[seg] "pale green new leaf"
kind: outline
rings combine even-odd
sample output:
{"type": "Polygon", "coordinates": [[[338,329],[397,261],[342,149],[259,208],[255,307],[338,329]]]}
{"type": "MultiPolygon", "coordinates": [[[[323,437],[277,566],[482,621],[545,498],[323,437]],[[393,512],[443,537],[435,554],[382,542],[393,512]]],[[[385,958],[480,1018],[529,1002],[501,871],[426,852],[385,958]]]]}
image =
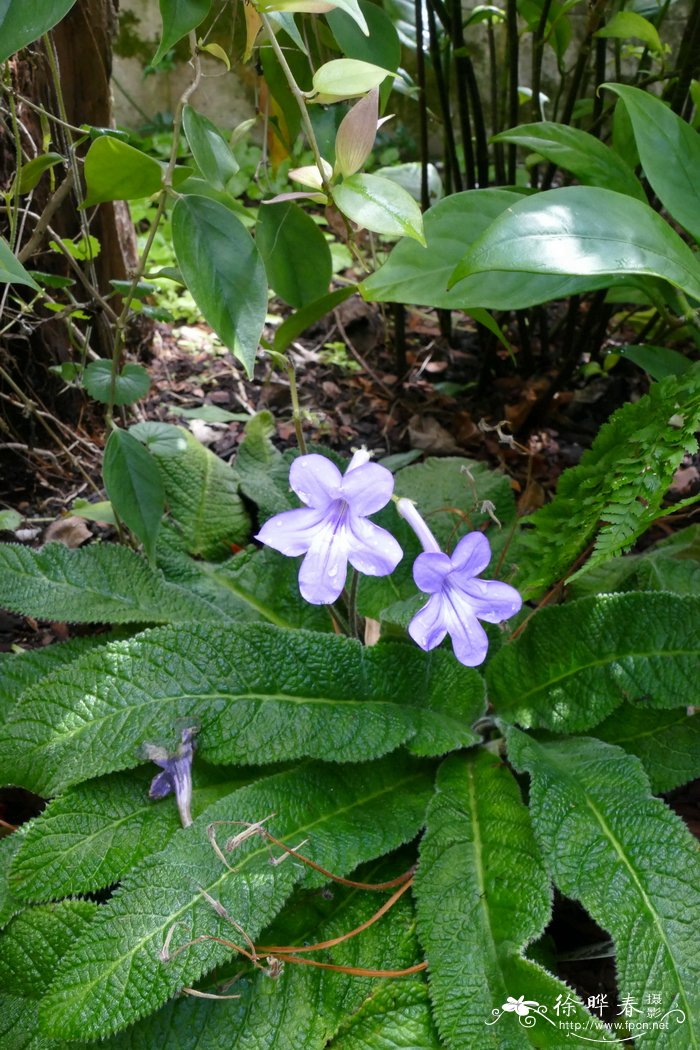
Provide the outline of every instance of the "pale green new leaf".
{"type": "Polygon", "coordinates": [[[193,556],[213,560],[221,559],[231,552],[231,545],[240,545],[248,542],[250,535],[250,519],[239,494],[239,482],[236,472],[183,428],[180,433],[186,445],[183,450],[163,455],[152,449],[163,481],[170,517],[176,527],[176,534],[183,549],[193,556]]]}
{"type": "Polygon", "coordinates": [[[700,598],[679,596],[662,592],[631,592],[614,595],[599,595],[540,610],[520,636],[493,656],[487,671],[489,694],[497,716],[527,727],[545,727],[558,732],[582,731],[597,725],[625,700],[640,702],[643,706],[667,709],[697,702],[697,671],[700,654],[700,598]]]}
{"type": "Polygon", "coordinates": [[[0,546],[0,606],[23,614],[54,621],[100,623],[162,623],[217,619],[217,610],[196,596],[168,582],[142,558],[128,548],[116,545],[93,545],[79,549],[70,549],[59,543],[50,543],[38,551],[10,543],[0,546]]]}
{"type": "Polygon", "coordinates": [[[376,175],[354,174],[333,188],[333,201],[343,214],[363,228],[388,236],[400,237],[407,236],[425,245],[422,217],[418,203],[400,186],[388,179],[376,175]]]}
{"type": "Polygon", "coordinates": [[[663,711],[639,709],[625,703],[595,729],[595,737],[615,745],[640,758],[655,793],[667,792],[700,777],[700,717],[689,713],[688,707],[663,711]]]}
{"type": "Polygon", "coordinates": [[[508,732],[508,753],[516,768],[531,775],[530,805],[535,834],[544,852],[548,868],[563,894],[581,901],[589,915],[615,939],[619,998],[630,997],[635,1005],[644,1003],[645,994],[658,993],[664,1013],[669,1012],[670,1031],[645,1032],[644,1045],[657,1049],[700,1048],[700,974],[695,917],[700,909],[700,861],[697,845],[682,822],[663,802],[652,797],[640,762],[618,748],[590,738],[540,742],[514,729],[508,732]]]}
{"type": "Polygon", "coordinates": [[[262,624],[192,625],[185,636],[177,626],[147,631],[128,641],[115,642],[87,655],[24,696],[23,702],[0,730],[0,763],[13,781],[46,796],[91,777],[137,765],[143,743],[157,743],[172,749],[180,737],[175,725],[181,720],[198,727],[198,752],[204,760],[219,764],[255,764],[309,756],[332,762],[365,761],[387,753],[407,741],[418,755],[440,754],[477,740],[469,726],[483,713],[483,681],[476,671],[461,666],[446,652],[429,653],[398,643],[367,648],[346,637],[280,629],[262,624]]]}
{"type": "Polygon", "coordinates": [[[537,964],[524,958],[524,948],[542,933],[551,915],[551,887],[516,780],[498,756],[483,750],[470,755],[448,757],[439,770],[436,794],[429,807],[415,884],[419,936],[429,961],[429,985],[435,1019],[445,1047],[454,1050],[476,1047],[498,1050],[523,1050],[527,1047],[549,1047],[560,1050],[563,1042],[570,1042],[557,1027],[542,1021],[524,1027],[515,1013],[503,1010],[508,998],[522,996],[551,1010],[558,995],[572,997],[572,1020],[591,1024],[596,1038],[606,1042],[605,1028],[597,1026],[573,991],[537,964]]]}
{"type": "Polygon", "coordinates": [[[95,903],[83,900],[66,900],[58,903],[42,905],[26,909],[13,919],[0,940],[0,984],[5,992],[28,998],[41,998],[60,961],[76,940],[86,932],[99,910],[95,903]]]}
{"type": "MultiPolygon", "coordinates": [[[[148,798],[149,784],[157,769],[153,765],[149,770],[126,774],[114,774],[90,781],[53,800],[38,818],[32,822],[21,841],[11,869],[10,890],[21,901],[43,901],[78,893],[86,894],[119,882],[136,863],[164,848],[181,825],[173,795],[157,802],[148,798]]],[[[251,779],[251,773],[234,776],[227,770],[224,779],[205,770],[195,762],[192,812],[195,817],[216,799],[251,779]]]]}
{"type": "MultiPolygon", "coordinates": [[[[241,936],[207,903],[205,892],[219,902],[253,940],[258,936],[280,909],[296,883],[305,875],[305,868],[291,857],[278,866],[271,865],[267,842],[255,836],[246,840],[229,856],[232,869],[223,865],[207,838],[206,825],[216,821],[256,821],[276,813],[267,824],[272,833],[294,846],[308,838],[303,852],[317,863],[345,875],[360,863],[398,847],[418,833],[430,790],[430,778],[422,766],[394,758],[370,765],[339,767],[307,764],[241,789],[215,803],[188,829],[179,831],[164,851],[135,868],[101,912],[98,921],[65,959],[42,1005],[42,1026],[48,1034],[74,1039],[108,1034],[157,1009],[184,985],[190,984],[233,954],[225,946],[208,940],[188,948],[166,964],[159,957],[169,931],[175,926],[170,951],[189,939],[209,934],[236,940],[241,936]]],[[[220,829],[221,842],[241,828],[220,829]]],[[[317,885],[324,880],[313,874],[308,884],[317,885]]]]}

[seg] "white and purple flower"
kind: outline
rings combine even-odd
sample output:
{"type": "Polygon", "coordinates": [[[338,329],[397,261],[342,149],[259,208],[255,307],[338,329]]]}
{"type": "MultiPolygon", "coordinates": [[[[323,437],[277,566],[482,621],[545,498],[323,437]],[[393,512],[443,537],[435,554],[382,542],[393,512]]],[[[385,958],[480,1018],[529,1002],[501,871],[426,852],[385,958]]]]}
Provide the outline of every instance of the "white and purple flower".
{"type": "Polygon", "coordinates": [[[465,666],[477,666],[485,660],[489,639],[478,620],[499,624],[521,610],[522,600],[515,588],[502,582],[477,578],[486,568],[491,558],[490,544],[481,532],[471,532],[460,540],[451,557],[442,552],[437,541],[410,500],[400,499],[397,505],[398,512],[415,531],[424,549],[414,562],[413,571],[414,580],[419,589],[431,596],[428,602],[411,620],[408,630],[414,641],[425,651],[434,649],[449,633],[456,658],[465,666]]]}
{"type": "Polygon", "coordinates": [[[291,487],[306,506],[275,515],[262,526],[256,539],[287,556],[305,555],[299,573],[299,586],[302,597],[311,604],[331,604],[339,597],[345,584],[348,563],[359,572],[373,577],[392,573],[404,553],[392,535],[368,520],[367,516],[381,510],[392,496],[394,480],[390,471],[380,465],[369,462],[369,453],[363,449],[354,454],[344,475],[324,456],[313,454],[299,456],[292,464],[289,478],[291,487]]]}
{"type": "Polygon", "coordinates": [[[182,729],[181,743],[174,754],[169,753],[165,748],[147,743],[144,748],[146,757],[161,767],[162,771],[154,777],[150,786],[149,795],[150,799],[161,799],[174,792],[183,828],[192,825],[191,805],[192,793],[192,763],[194,751],[193,739],[196,732],[194,727],[182,729]]]}

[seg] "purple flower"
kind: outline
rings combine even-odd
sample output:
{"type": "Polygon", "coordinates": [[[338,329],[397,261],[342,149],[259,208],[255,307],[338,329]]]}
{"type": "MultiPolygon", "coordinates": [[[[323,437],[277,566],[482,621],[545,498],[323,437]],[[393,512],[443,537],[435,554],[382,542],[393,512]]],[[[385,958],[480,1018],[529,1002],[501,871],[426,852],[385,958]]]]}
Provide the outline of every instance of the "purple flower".
{"type": "Polygon", "coordinates": [[[413,527],[425,550],[414,561],[413,571],[414,581],[420,590],[431,595],[429,601],[412,619],[408,629],[413,640],[426,651],[436,648],[449,633],[455,656],[465,666],[478,666],[486,658],[488,638],[479,621],[498,623],[514,615],[522,607],[522,599],[514,588],[503,582],[477,579],[487,566],[491,557],[490,544],[481,532],[470,533],[460,540],[451,557],[441,551],[437,542],[410,500],[398,500],[398,512],[413,527]]]}
{"type": "Polygon", "coordinates": [[[192,762],[194,750],[193,738],[196,732],[194,727],[183,729],[180,746],[174,754],[169,754],[166,749],[156,745],[146,744],[144,750],[147,757],[161,767],[162,771],[153,778],[148,795],[152,799],[161,799],[174,792],[183,828],[192,825],[191,807],[192,787],[192,762]]]}
{"type": "Polygon", "coordinates": [[[338,598],[345,584],[348,562],[361,573],[374,576],[389,575],[403,556],[399,544],[387,531],[367,520],[367,516],[383,508],[390,499],[393,489],[393,476],[385,467],[369,462],[369,453],[364,449],[355,453],[343,477],[330,460],[318,454],[302,455],[292,462],[289,479],[291,487],[306,506],[276,515],[264,524],[255,538],[288,556],[305,555],[299,573],[299,586],[302,597],[311,604],[330,604],[338,598]]]}

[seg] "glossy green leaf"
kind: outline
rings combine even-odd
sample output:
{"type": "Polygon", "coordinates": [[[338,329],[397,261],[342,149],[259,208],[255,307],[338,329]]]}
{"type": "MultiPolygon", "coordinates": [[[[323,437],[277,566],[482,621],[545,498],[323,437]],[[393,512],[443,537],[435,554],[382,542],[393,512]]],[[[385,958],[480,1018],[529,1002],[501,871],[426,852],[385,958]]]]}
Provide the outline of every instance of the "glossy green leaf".
{"type": "Polygon", "coordinates": [[[436,794],[429,807],[415,883],[419,936],[429,961],[429,986],[434,1015],[444,1046],[450,1050],[475,1047],[502,1050],[580,1045],[573,1032],[560,1029],[552,1008],[558,996],[571,998],[570,1020],[587,1026],[592,1038],[608,1043],[607,1030],[589,1014],[573,991],[536,963],[524,958],[524,948],[542,933],[551,915],[552,893],[543,860],[534,840],[529,816],[514,777],[498,756],[483,750],[470,756],[454,756],[445,760],[438,774],[436,794]],[[524,995],[529,1000],[546,1007],[553,1019],[546,1023],[534,1009],[527,1027],[505,1003],[524,995]]]}
{"type": "Polygon", "coordinates": [[[526,198],[502,214],[474,244],[451,276],[452,284],[474,273],[499,270],[545,274],[594,275],[638,274],[665,279],[694,298],[700,298],[700,263],[690,249],[664,220],[648,206],[628,196],[597,187],[577,186],[546,191],[526,198]]]}
{"type": "Polygon", "coordinates": [[[596,737],[639,758],[649,779],[654,793],[667,792],[700,777],[700,717],[689,713],[689,709],[682,708],[665,711],[645,710],[624,704],[594,729],[596,737]]]}
{"type": "Polygon", "coordinates": [[[0,236],[0,283],[19,284],[28,286],[39,292],[41,288],[16,257],[5,240],[0,236]]]}
{"type": "Polygon", "coordinates": [[[570,126],[551,122],[543,122],[523,125],[495,135],[491,141],[513,143],[538,154],[559,167],[574,174],[583,185],[598,186],[631,196],[646,203],[647,199],[641,184],[627,164],[611,149],[593,135],[570,126]]]}
{"type": "Polygon", "coordinates": [[[128,548],[114,544],[94,545],[74,550],[55,542],[37,550],[14,544],[0,544],[0,607],[51,621],[94,623],[156,623],[183,622],[193,619],[218,619],[217,610],[188,592],[166,581],[160,572],[151,569],[144,559],[128,548]]]}
{"type": "Polygon", "coordinates": [[[198,26],[207,16],[211,7],[211,0],[160,0],[160,10],[162,22],[162,30],[161,39],[156,53],[152,61],[152,65],[157,65],[171,48],[181,39],[198,26]]]}
{"type": "Polygon", "coordinates": [[[273,348],[276,352],[283,353],[299,335],[329,313],[337,306],[356,292],[356,286],[350,285],[335,290],[308,304],[285,319],[275,332],[273,343],[273,348]]]}
{"type": "Polygon", "coordinates": [[[103,457],[103,475],[106,493],[116,514],[140,540],[149,559],[153,561],[157,538],[164,510],[165,494],[161,477],[155,461],[139,441],[124,430],[115,428],[109,436],[103,457]]]}
{"type": "Polygon", "coordinates": [[[177,540],[180,547],[195,557],[218,560],[230,554],[232,545],[246,544],[250,537],[250,517],[239,494],[239,480],[234,470],[182,428],[176,428],[183,445],[178,451],[170,449],[165,453],[156,448],[152,449],[164,487],[171,522],[175,524],[177,540]]]}
{"type": "MultiPolygon", "coordinates": [[[[418,833],[430,790],[430,779],[421,766],[395,758],[368,766],[303,765],[241,789],[213,804],[187,829],[180,830],[164,851],[145,861],[126,877],[119,892],[103,909],[90,931],[66,957],[40,1009],[44,1031],[67,1038],[88,1038],[113,1032],[160,1007],[184,985],[189,985],[233,953],[223,945],[210,940],[193,945],[164,965],[159,955],[170,930],[175,926],[171,949],[189,939],[210,933],[227,939],[236,934],[205,898],[205,893],[219,901],[249,937],[256,938],[284,904],[295,884],[304,876],[313,886],[323,883],[292,858],[272,866],[267,842],[255,836],[242,843],[230,857],[233,868],[226,867],[214,852],[205,832],[208,825],[217,821],[257,821],[271,813],[277,814],[267,825],[273,834],[293,845],[306,838],[305,854],[324,867],[344,875],[364,861],[397,847],[418,833]]],[[[228,834],[222,829],[222,844],[228,834]]]]}
{"type": "Polygon", "coordinates": [[[101,136],[92,143],[85,158],[84,169],[87,192],[83,205],[87,207],[104,201],[138,199],[151,196],[162,188],[162,170],[160,164],[153,158],[124,142],[109,136],[101,136]]]}
{"type": "Polygon", "coordinates": [[[223,205],[203,197],[189,196],[178,199],[172,214],[173,243],[179,266],[185,281],[203,315],[230,351],[242,362],[248,375],[252,375],[254,362],[267,311],[267,284],[264,265],[252,238],[238,218],[223,205]]]}
{"type": "Polygon", "coordinates": [[[423,222],[419,206],[409,194],[394,182],[378,176],[362,174],[354,174],[333,188],[333,199],[339,210],[359,226],[387,236],[407,236],[424,245],[423,222]]]}
{"type": "Polygon", "coordinates": [[[29,161],[21,167],[19,179],[19,193],[24,194],[29,192],[37,186],[43,174],[56,165],[63,162],[63,158],[61,154],[49,152],[38,156],[29,161]]]}
{"type": "Polygon", "coordinates": [[[596,31],[595,36],[603,38],[613,38],[625,40],[632,38],[640,40],[654,53],[658,55],[663,54],[665,48],[661,41],[658,31],[651,21],[634,11],[616,11],[603,28],[596,31]]]}
{"type": "Polygon", "coordinates": [[[669,213],[700,243],[700,189],[697,175],[700,165],[700,139],[698,132],[656,97],[635,87],[619,84],[607,84],[603,86],[619,96],[630,118],[641,163],[645,174],[654,191],[669,213]]]}
{"type": "MultiPolygon", "coordinates": [[[[125,364],[114,380],[114,405],[131,404],[146,396],[150,387],[150,378],[145,368],[136,364],[125,364]]],[[[112,363],[105,360],[90,361],[83,374],[83,384],[90,397],[103,403],[107,403],[111,400],[112,382],[112,363]]]]}
{"type": "Polygon", "coordinates": [[[27,0],[5,0],[0,6],[0,62],[3,62],[15,52],[37,40],[55,26],[74,6],[76,0],[42,0],[42,4],[27,3],[27,0]]]}
{"type": "MultiPolygon", "coordinates": [[[[88,894],[119,882],[136,864],[165,847],[182,825],[173,796],[156,802],[148,798],[149,784],[157,769],[152,765],[148,770],[111,775],[93,780],[52,801],[37,819],[33,821],[19,844],[10,875],[11,890],[20,901],[44,901],[73,894],[88,894]]],[[[234,776],[227,772],[226,780],[203,771],[195,761],[192,812],[195,818],[214,801],[252,779],[249,772],[234,776]]]]}
{"type": "Polygon", "coordinates": [[[215,125],[207,117],[197,112],[192,106],[186,105],[183,112],[183,129],[195,161],[205,179],[218,190],[225,191],[229,181],[239,170],[239,165],[228,144],[215,125]]]}
{"type": "Polygon", "coordinates": [[[527,727],[545,727],[562,733],[592,728],[625,700],[637,702],[642,706],[668,709],[695,702],[697,694],[697,669],[700,652],[700,598],[678,596],[667,593],[638,592],[613,595],[598,595],[539,611],[518,639],[501,649],[492,659],[487,670],[490,697],[497,715],[527,727]]]}
{"type": "Polygon", "coordinates": [[[55,904],[48,904],[27,909],[12,920],[0,942],[0,984],[5,992],[29,998],[40,998],[63,956],[77,939],[85,933],[96,916],[98,908],[95,903],[83,900],[68,900],[55,904]]]}
{"type": "Polygon", "coordinates": [[[692,362],[682,354],[669,348],[645,344],[632,344],[617,347],[615,352],[632,361],[647,372],[654,379],[659,380],[671,375],[680,375],[692,368],[692,362]]]}
{"type": "MultiPolygon", "coordinates": [[[[546,863],[561,892],[581,902],[588,913],[615,940],[617,981],[620,1003],[628,999],[638,1010],[648,994],[657,994],[670,1027],[650,1034],[649,1045],[665,1050],[678,1046],[693,1048],[700,1047],[700,963],[697,950],[697,931],[690,918],[700,907],[700,860],[696,843],[681,820],[661,801],[650,796],[648,781],[638,760],[618,748],[587,737],[541,743],[514,729],[508,733],[508,755],[518,771],[527,770],[531,775],[530,804],[535,834],[545,853],[546,863]]],[[[642,1018],[632,1012],[633,1022],[642,1018]]]]}
{"type": "Polygon", "coordinates": [[[401,60],[401,47],[397,32],[390,18],[382,8],[366,0],[360,0],[359,7],[369,30],[369,36],[365,35],[357,20],[339,6],[327,13],[326,20],[341,50],[346,58],[363,60],[392,71],[397,69],[401,60]]]}
{"type": "Polygon", "coordinates": [[[426,247],[405,237],[392,249],[388,261],[360,284],[360,291],[365,299],[433,306],[448,309],[466,309],[482,308],[503,310],[518,309],[608,285],[610,278],[589,278],[506,272],[473,274],[448,290],[450,276],[467,249],[505,209],[523,200],[522,195],[506,190],[470,190],[448,196],[431,207],[423,216],[426,247]]]}
{"type": "Polygon", "coordinates": [[[387,753],[406,741],[416,754],[433,756],[476,741],[471,725],[483,712],[483,680],[474,670],[460,666],[448,652],[426,654],[416,648],[384,644],[367,649],[346,637],[285,630],[261,624],[192,625],[184,636],[177,627],[144,632],[129,640],[110,643],[58,672],[34,690],[28,690],[0,732],[0,751],[7,776],[39,793],[50,795],[75,782],[139,764],[139,748],[148,741],[171,747],[180,737],[172,728],[180,718],[198,726],[198,755],[215,764],[252,764],[308,756],[331,762],[365,761],[387,753]]]}
{"type": "Polygon", "coordinates": [[[332,274],[332,263],[330,249],[320,228],[309,215],[293,202],[288,201],[261,205],[258,210],[256,233],[256,243],[264,262],[269,283],[276,294],[291,306],[298,308],[306,306],[327,294],[332,274]]]}
{"type": "Polygon", "coordinates": [[[313,88],[319,97],[314,101],[325,102],[336,101],[360,96],[380,85],[387,76],[392,75],[392,71],[363,60],[346,58],[348,59],[334,59],[320,66],[313,76],[313,88]]]}

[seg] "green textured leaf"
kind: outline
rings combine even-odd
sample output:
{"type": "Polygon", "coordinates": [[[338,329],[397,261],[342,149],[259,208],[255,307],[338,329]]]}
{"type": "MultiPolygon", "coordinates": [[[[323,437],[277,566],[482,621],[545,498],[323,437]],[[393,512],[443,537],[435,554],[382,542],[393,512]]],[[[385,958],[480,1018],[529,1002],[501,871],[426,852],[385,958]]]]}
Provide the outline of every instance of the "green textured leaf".
{"type": "Polygon", "coordinates": [[[365,1000],[361,1008],[347,1022],[338,1036],[328,1045],[330,1050],[443,1050],[431,1014],[427,985],[423,982],[402,980],[380,982],[375,995],[365,1000]]]}
{"type": "MultiPolygon", "coordinates": [[[[126,364],[116,376],[114,382],[114,405],[131,404],[146,396],[150,387],[150,379],[147,372],[142,366],[134,364],[126,364]]],[[[90,396],[103,403],[108,403],[111,397],[112,379],[112,365],[110,361],[90,361],[83,374],[83,385],[90,396]]]]}
{"type": "Polygon", "coordinates": [[[682,597],[666,593],[635,593],[600,595],[540,610],[517,640],[502,648],[492,659],[487,670],[489,694],[497,716],[527,727],[544,727],[560,732],[581,731],[595,726],[625,700],[664,710],[697,700],[697,670],[700,651],[700,598],[682,597]]]}
{"type": "Polygon", "coordinates": [[[333,188],[333,200],[340,211],[363,228],[388,236],[407,236],[425,245],[422,217],[418,203],[400,186],[388,179],[376,175],[354,174],[333,188]]]}
{"type": "Polygon", "coordinates": [[[24,831],[19,829],[13,833],[0,838],[0,930],[4,927],[7,923],[23,906],[22,902],[15,895],[10,887],[9,876],[11,866],[24,838],[24,831]]]}
{"type": "Polygon", "coordinates": [[[270,439],[276,432],[275,420],[269,411],[261,411],[251,418],[244,428],[244,437],[239,447],[235,463],[235,467],[240,479],[241,491],[258,506],[261,522],[274,514],[301,505],[289,487],[289,464],[270,439]]]}
{"type": "Polygon", "coordinates": [[[367,760],[387,753],[407,741],[417,755],[439,754],[477,741],[469,726],[484,712],[483,681],[476,671],[461,666],[446,652],[426,654],[414,647],[383,645],[367,648],[345,637],[284,630],[260,624],[191,626],[186,636],[176,627],[144,632],[128,641],[112,643],[86,656],[24,695],[23,702],[0,731],[0,754],[6,773],[17,783],[48,796],[90,777],[137,765],[140,749],[146,741],[171,747],[179,740],[174,725],[181,718],[198,727],[198,754],[209,763],[247,765],[307,756],[342,762],[367,760]]]}
{"type": "Polygon", "coordinates": [[[625,703],[595,729],[596,737],[610,744],[616,745],[640,759],[655,793],[667,792],[700,777],[700,718],[689,713],[687,708],[664,711],[653,711],[635,708],[625,703]]]}
{"type": "Polygon", "coordinates": [[[5,0],[0,7],[0,62],[3,62],[15,52],[37,40],[61,21],[74,5],[76,0],[44,0],[40,5],[29,4],[24,0],[5,0]]]}
{"type": "Polygon", "coordinates": [[[149,562],[154,560],[157,539],[165,506],[165,493],[158,467],[153,457],[136,438],[124,430],[115,427],[109,435],[103,458],[103,476],[106,493],[114,511],[142,543],[149,562]]]}
{"type": "Polygon", "coordinates": [[[541,122],[518,126],[493,136],[492,141],[513,143],[535,152],[560,168],[573,174],[581,184],[601,187],[631,196],[646,203],[647,199],[641,184],[631,169],[620,156],[593,135],[567,125],[550,122],[541,122]]]}
{"type": "Polygon", "coordinates": [[[619,84],[607,84],[603,87],[613,92],[622,100],[631,121],[642,167],[654,192],[670,213],[696,240],[700,243],[700,189],[698,185],[697,172],[700,165],[700,139],[698,132],[656,97],[635,87],[619,84]]]}
{"type": "Polygon", "coordinates": [[[547,191],[527,197],[501,215],[474,244],[452,275],[451,284],[475,273],[505,270],[543,274],[618,276],[622,274],[657,277],[666,280],[695,299],[700,298],[700,264],[691,250],[665,221],[647,205],[628,196],[592,186],[571,186],[547,191]]]}
{"type": "Polygon", "coordinates": [[[563,1044],[584,1045],[569,1031],[565,1035],[556,1022],[539,1021],[534,1010],[528,1027],[512,1011],[503,1010],[508,998],[523,997],[551,1010],[558,995],[571,997],[571,1020],[592,1026],[595,1038],[606,1042],[606,1029],[591,1016],[570,988],[523,955],[525,947],[542,933],[550,917],[552,898],[550,883],[533,836],[529,816],[513,776],[498,757],[484,750],[469,756],[453,756],[440,766],[436,794],[429,807],[415,884],[419,936],[429,961],[429,985],[435,1019],[445,1047],[456,1050],[474,1047],[519,1050],[529,1047],[561,1048],[563,1044]]]}
{"type": "Polygon", "coordinates": [[[589,738],[541,743],[514,729],[508,733],[508,753],[516,768],[531,773],[530,804],[535,834],[545,853],[547,865],[562,893],[581,901],[588,913],[615,940],[617,977],[620,1000],[630,996],[636,1008],[650,992],[660,995],[663,1012],[676,1011],[668,1016],[671,1030],[644,1033],[644,1044],[660,1049],[700,1047],[700,970],[697,948],[697,931],[691,918],[700,908],[700,861],[697,845],[682,822],[664,803],[650,796],[648,781],[638,760],[615,747],[589,738]]]}
{"type": "Polygon", "coordinates": [[[320,228],[308,214],[292,201],[265,204],[258,209],[256,232],[256,243],[263,259],[270,285],[278,296],[291,306],[298,308],[304,307],[327,294],[332,275],[332,263],[330,249],[320,228]]]}
{"type": "Polygon", "coordinates": [[[578,572],[575,578],[628,549],[659,516],[665,494],[686,453],[697,450],[696,431],[700,429],[700,366],[696,364],[687,374],[670,377],[652,385],[647,395],[619,409],[602,428],[577,466],[562,473],[554,499],[527,519],[533,528],[519,533],[513,546],[513,558],[521,567],[519,579],[528,597],[540,594],[563,576],[595,537],[593,554],[578,572]]]}
{"type": "Polygon", "coordinates": [[[45,1037],[40,1034],[38,1024],[38,1001],[0,993],[0,1039],[3,1050],[65,1050],[65,1043],[45,1037]]]}
{"type": "Polygon", "coordinates": [[[452,194],[432,206],[423,216],[426,247],[409,238],[402,239],[392,250],[387,262],[360,284],[362,296],[371,301],[400,302],[451,309],[518,309],[608,285],[611,278],[573,277],[505,272],[474,274],[447,290],[450,276],[468,248],[505,209],[523,200],[521,194],[499,189],[488,189],[452,194]]]}
{"type": "Polygon", "coordinates": [[[228,144],[216,126],[207,117],[197,112],[192,106],[186,105],[183,112],[183,129],[195,161],[205,179],[218,190],[225,191],[229,181],[239,170],[239,165],[228,144]]]}
{"type": "Polygon", "coordinates": [[[161,189],[163,173],[158,161],[125,142],[105,134],[94,140],[85,158],[84,169],[87,193],[82,207],[90,207],[100,202],[139,199],[153,195],[161,189]]]}
{"type": "Polygon", "coordinates": [[[82,900],[70,900],[29,908],[13,919],[0,941],[0,982],[5,992],[28,998],[39,999],[52,979],[59,962],[76,940],[85,933],[97,914],[98,908],[95,903],[82,900]]]}
{"type": "Polygon", "coordinates": [[[68,664],[87,651],[105,642],[109,637],[99,636],[73,639],[69,641],[19,653],[0,653],[0,723],[4,719],[11,708],[18,700],[24,690],[35,684],[55,670],[68,664]]]}
{"type": "Polygon", "coordinates": [[[568,596],[572,599],[605,592],[650,591],[668,591],[682,595],[700,595],[700,524],[679,530],[639,555],[628,555],[612,559],[573,580],[567,588],[568,596]]]}
{"type": "MultiPolygon", "coordinates": [[[[124,774],[114,774],[93,780],[52,801],[37,819],[32,822],[19,845],[11,870],[10,888],[18,901],[44,901],[74,894],[87,894],[119,882],[127,872],[143,859],[162,850],[181,826],[174,797],[152,802],[148,796],[149,784],[158,769],[153,766],[146,770],[124,774]]],[[[220,796],[252,779],[251,775],[213,774],[195,760],[192,811],[195,817],[220,796]]]]}
{"type": "Polygon", "coordinates": [[[211,0],[160,0],[160,11],[162,22],[162,31],[160,43],[151,64],[156,66],[174,45],[202,22],[208,14],[211,6],[211,0]]]}
{"type": "Polygon", "coordinates": [[[209,940],[192,946],[165,965],[158,957],[170,929],[178,922],[171,947],[207,933],[229,938],[236,933],[205,899],[204,891],[220,903],[253,940],[281,908],[296,882],[305,876],[307,884],[318,885],[323,881],[290,857],[280,866],[271,865],[267,843],[255,836],[242,843],[231,856],[233,870],[223,866],[206,837],[206,825],[220,820],[257,821],[271,813],[278,814],[268,824],[272,833],[293,845],[306,838],[305,854],[324,867],[340,874],[413,838],[419,829],[430,790],[430,778],[421,767],[395,758],[363,767],[302,766],[241,789],[212,805],[189,829],[181,830],[159,855],[140,864],[106,905],[86,937],[67,956],[42,1004],[42,1026],[47,1033],[73,1038],[108,1034],[155,1010],[183,986],[191,983],[231,955],[230,949],[209,940]]]}
{"type": "Polygon", "coordinates": [[[172,219],[173,246],[182,275],[202,314],[226,346],[242,363],[250,379],[267,311],[267,283],[264,265],[257,248],[245,227],[233,212],[216,201],[193,195],[179,198],[173,210],[172,219]]]}
{"type": "Polygon", "coordinates": [[[19,284],[28,286],[37,291],[41,290],[39,286],[16,257],[4,238],[0,237],[0,283],[19,284]]]}
{"type": "Polygon", "coordinates": [[[250,518],[238,493],[238,477],[231,467],[199,442],[183,428],[178,428],[180,437],[185,441],[184,450],[174,453],[169,450],[167,454],[153,450],[164,487],[170,518],[175,525],[182,548],[193,556],[211,559],[220,559],[230,553],[231,545],[247,544],[250,534],[250,518]]]}
{"type": "Polygon", "coordinates": [[[194,619],[217,620],[217,612],[204,601],[169,583],[141,557],[127,548],[115,545],[95,545],[72,550],[59,543],[50,543],[38,551],[14,544],[0,544],[0,605],[5,608],[38,618],[56,621],[93,623],[155,623],[188,622],[194,619]]]}

